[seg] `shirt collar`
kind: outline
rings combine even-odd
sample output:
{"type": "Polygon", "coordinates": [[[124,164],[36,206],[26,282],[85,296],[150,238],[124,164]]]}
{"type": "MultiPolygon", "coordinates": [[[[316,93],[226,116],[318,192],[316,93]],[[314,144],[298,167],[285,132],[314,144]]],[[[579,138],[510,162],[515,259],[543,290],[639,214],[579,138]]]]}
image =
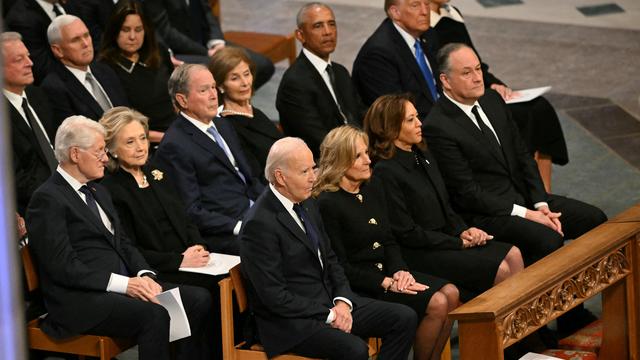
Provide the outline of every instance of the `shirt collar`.
{"type": "Polygon", "coordinates": [[[321,75],[326,71],[326,67],[330,64],[331,64],[331,60],[328,61],[328,62],[313,53],[304,47],[302,50],[304,54],[311,63],[321,75]]]}
{"type": "Polygon", "coordinates": [[[293,209],[294,203],[283,195],[277,190],[273,184],[269,183],[269,187],[276,197],[282,204],[289,213],[294,213],[293,209]]]}
{"type": "Polygon", "coordinates": [[[22,108],[23,98],[26,98],[26,93],[25,95],[24,89],[21,94],[16,94],[12,92],[5,89],[2,89],[3,92],[5,96],[8,100],[16,109],[20,109],[22,108]]]}
{"type": "Polygon", "coordinates": [[[458,107],[469,117],[475,120],[475,116],[472,114],[472,110],[474,106],[480,106],[477,100],[471,105],[467,105],[459,102],[455,100],[451,97],[445,92],[444,91],[444,95],[453,103],[458,107]]]}
{"type": "Polygon", "coordinates": [[[397,24],[396,22],[392,21],[392,23],[397,30],[405,41],[414,55],[415,57],[415,50],[414,45],[417,40],[410,34],[397,24]]]}
{"type": "Polygon", "coordinates": [[[208,128],[212,126],[216,127],[215,126],[212,120],[209,124],[206,124],[201,121],[197,120],[193,118],[181,111],[180,113],[184,118],[190,122],[200,130],[206,133],[208,128]]]}
{"type": "Polygon", "coordinates": [[[77,193],[83,185],[86,185],[86,183],[81,183],[71,175],[67,172],[59,165],[58,166],[56,170],[69,184],[77,193]]]}
{"type": "Polygon", "coordinates": [[[93,77],[90,66],[87,66],[87,71],[84,71],[70,66],[64,65],[78,80],[81,84],[85,84],[86,78],[87,73],[91,73],[93,77]]]}
{"type": "Polygon", "coordinates": [[[448,4],[444,4],[444,5],[440,7],[440,13],[438,14],[437,12],[431,11],[430,16],[430,27],[434,28],[441,19],[446,17],[458,22],[463,23],[465,22],[461,15],[456,8],[448,4]]]}

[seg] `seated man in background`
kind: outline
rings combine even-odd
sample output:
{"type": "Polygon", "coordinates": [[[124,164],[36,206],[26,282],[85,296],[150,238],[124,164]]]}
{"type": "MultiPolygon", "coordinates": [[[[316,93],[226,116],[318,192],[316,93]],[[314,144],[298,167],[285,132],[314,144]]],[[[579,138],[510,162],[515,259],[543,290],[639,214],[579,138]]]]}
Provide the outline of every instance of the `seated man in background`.
{"type": "Polygon", "coordinates": [[[128,102],[124,91],[116,75],[109,66],[99,63],[93,63],[94,57],[94,51],[89,31],[81,19],[72,15],[61,15],[54,19],[47,30],[47,35],[51,49],[58,61],[41,85],[53,103],[54,120],[60,122],[69,116],[81,115],[97,121],[105,111],[116,106],[127,106],[128,102]]]}
{"type": "Polygon", "coordinates": [[[203,64],[184,64],[174,70],[169,80],[169,91],[175,106],[180,110],[180,114],[165,134],[154,157],[167,171],[176,184],[190,217],[206,240],[210,251],[231,254],[238,254],[238,246],[236,238],[241,226],[243,216],[265,187],[252,172],[243,152],[234,129],[227,119],[217,116],[218,103],[217,98],[216,83],[211,73],[203,64]]]}
{"type": "Polygon", "coordinates": [[[33,192],[48,178],[58,165],[52,146],[57,125],[53,121],[49,102],[42,90],[33,86],[34,79],[29,52],[22,41],[19,33],[13,32],[0,33],[0,44],[2,48],[4,81],[3,86],[3,92],[8,111],[11,130],[14,174],[14,180],[16,191],[17,210],[20,214],[24,215],[28,203],[33,192]]]}
{"type": "Polygon", "coordinates": [[[352,83],[348,70],[343,66],[330,60],[330,54],[334,52],[337,44],[337,24],[332,10],[328,5],[315,2],[304,5],[297,14],[297,28],[295,33],[303,48],[296,61],[285,72],[279,86],[276,101],[276,106],[279,112],[281,124],[286,135],[301,137],[308,145],[316,158],[319,157],[319,147],[326,134],[334,128],[348,123],[360,127],[366,109],[362,103],[352,83]]]}
{"type": "Polygon", "coordinates": [[[382,337],[382,347],[377,359],[382,360],[393,359],[406,360],[415,334],[417,320],[415,312],[405,305],[384,302],[357,296],[351,290],[343,269],[331,247],[315,202],[309,199],[316,178],[314,170],[315,165],[312,153],[301,139],[289,137],[276,141],[269,152],[265,174],[270,184],[247,214],[240,236],[242,269],[249,281],[249,293],[255,314],[260,339],[269,357],[288,352],[309,357],[352,360],[368,360],[368,345],[361,337],[382,337]]]}
{"type": "MultiPolygon", "coordinates": [[[[210,7],[205,0],[154,0],[152,1],[144,1],[145,12],[154,24],[159,40],[182,60],[191,63],[208,63],[207,57],[211,57],[217,51],[227,45],[236,46],[225,42],[223,33],[218,20],[212,15],[210,7]]],[[[256,65],[256,76],[254,82],[255,89],[259,88],[271,78],[275,70],[273,63],[265,56],[244,48],[251,59],[256,65]]]]}
{"type": "MultiPolygon", "coordinates": [[[[28,208],[26,220],[31,246],[37,267],[44,301],[48,313],[42,325],[43,331],[54,338],[61,339],[81,334],[88,334],[134,338],[139,347],[139,358],[148,360],[169,359],[169,315],[165,308],[158,304],[156,297],[164,288],[176,287],[169,284],[159,284],[154,280],[155,274],[124,233],[108,192],[93,180],[102,178],[107,160],[104,137],[104,128],[96,122],[81,116],[75,116],[65,120],[57,131],[55,149],[60,165],[53,174],[34,194],[28,208]]],[[[176,342],[176,356],[181,359],[209,359],[213,318],[211,311],[211,298],[205,289],[180,285],[180,294],[191,328],[191,336],[176,342]]]]}

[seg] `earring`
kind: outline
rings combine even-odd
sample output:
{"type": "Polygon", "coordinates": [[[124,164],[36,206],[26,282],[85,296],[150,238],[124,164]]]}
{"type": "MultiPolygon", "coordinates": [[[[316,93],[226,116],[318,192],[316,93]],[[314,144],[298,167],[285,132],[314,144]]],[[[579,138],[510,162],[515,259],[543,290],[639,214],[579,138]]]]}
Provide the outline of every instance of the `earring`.
{"type": "Polygon", "coordinates": [[[117,154],[113,154],[113,156],[116,160],[118,157],[118,155],[117,154]]]}
{"type": "Polygon", "coordinates": [[[219,92],[220,94],[224,94],[224,89],[223,88],[219,88],[219,92]]]}

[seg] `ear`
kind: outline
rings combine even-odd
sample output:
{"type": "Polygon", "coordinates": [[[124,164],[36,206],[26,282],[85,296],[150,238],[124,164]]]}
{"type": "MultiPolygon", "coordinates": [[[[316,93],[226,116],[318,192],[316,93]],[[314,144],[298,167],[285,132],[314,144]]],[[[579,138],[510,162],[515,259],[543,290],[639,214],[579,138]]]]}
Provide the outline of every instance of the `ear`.
{"type": "Polygon", "coordinates": [[[281,187],[285,186],[285,176],[281,169],[280,170],[279,168],[274,171],[274,176],[276,181],[276,185],[281,186],[281,187]]]}
{"type": "Polygon", "coordinates": [[[69,151],[69,159],[72,163],[77,164],[79,161],[79,153],[80,151],[78,147],[72,147],[69,151]]]}
{"type": "Polygon", "coordinates": [[[64,57],[61,49],[59,44],[51,44],[50,46],[51,50],[56,58],[58,59],[62,59],[64,57]]]}
{"type": "Polygon", "coordinates": [[[441,82],[443,89],[448,90],[450,91],[451,87],[447,76],[445,73],[440,73],[439,78],[441,82]]]}
{"type": "Polygon", "coordinates": [[[176,97],[176,101],[180,106],[180,108],[185,109],[187,108],[187,103],[188,105],[187,98],[184,94],[178,93],[177,93],[175,97],[176,97]]]}
{"type": "Polygon", "coordinates": [[[303,31],[301,29],[297,28],[295,31],[295,36],[298,41],[302,44],[304,45],[305,41],[305,39],[303,31]]]}
{"type": "Polygon", "coordinates": [[[393,20],[398,20],[398,19],[400,16],[400,12],[396,4],[389,6],[387,13],[389,17],[393,20]]]}

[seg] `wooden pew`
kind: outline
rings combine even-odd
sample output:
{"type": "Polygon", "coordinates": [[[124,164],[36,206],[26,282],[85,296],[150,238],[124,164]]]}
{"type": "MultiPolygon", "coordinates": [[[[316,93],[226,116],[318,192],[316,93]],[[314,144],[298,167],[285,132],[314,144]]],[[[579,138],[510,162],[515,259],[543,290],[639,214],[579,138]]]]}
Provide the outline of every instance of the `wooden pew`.
{"type": "Polygon", "coordinates": [[[603,340],[599,358],[605,360],[640,359],[639,317],[640,281],[640,203],[539,261],[521,272],[480,295],[449,314],[451,318],[459,321],[460,360],[481,359],[504,360],[503,350],[584,301],[598,294],[602,294],[603,340]]]}

